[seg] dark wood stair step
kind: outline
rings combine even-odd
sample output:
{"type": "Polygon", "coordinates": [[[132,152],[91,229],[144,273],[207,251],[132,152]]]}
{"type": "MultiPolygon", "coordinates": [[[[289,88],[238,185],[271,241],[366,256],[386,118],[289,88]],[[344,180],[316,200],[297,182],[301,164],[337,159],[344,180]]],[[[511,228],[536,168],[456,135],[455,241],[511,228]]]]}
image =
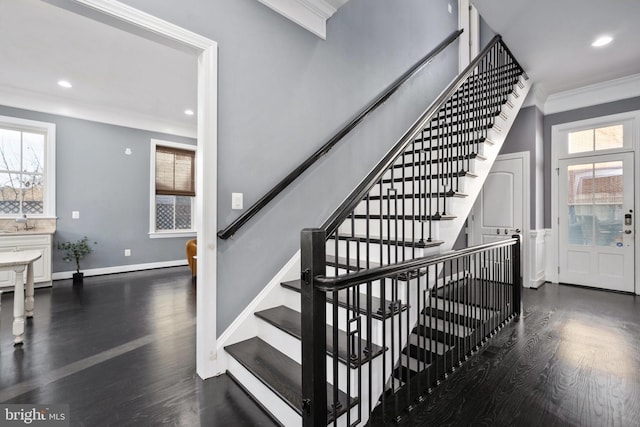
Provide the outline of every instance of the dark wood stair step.
{"type": "MultiPolygon", "coordinates": [[[[285,306],[276,307],[256,312],[255,315],[299,340],[302,339],[301,317],[300,313],[285,306]]],[[[348,350],[347,346],[348,338],[347,333],[338,329],[338,356],[339,360],[346,364],[348,359],[351,367],[355,368],[382,354],[384,348],[371,343],[371,350],[366,350],[367,344],[366,340],[360,340],[360,345],[363,353],[358,357],[356,353],[358,348],[352,350],[353,354],[348,358],[348,350]]],[[[327,324],[327,354],[331,356],[334,354],[333,328],[327,324]]]]}
{"type": "MultiPolygon", "coordinates": [[[[473,173],[464,170],[460,171],[428,175],[425,177],[428,179],[435,179],[463,177],[470,177],[474,178],[478,176],[473,173]]],[[[386,178],[381,180],[382,183],[396,183],[401,182],[420,181],[426,178],[423,176],[419,175],[417,176],[409,176],[393,178],[386,178]]]]}
{"type": "Polygon", "coordinates": [[[380,220],[394,220],[425,221],[433,220],[434,221],[441,221],[452,220],[457,217],[450,215],[385,215],[371,215],[357,214],[353,214],[348,217],[351,218],[357,219],[380,220]]]}
{"type": "MultiPolygon", "coordinates": [[[[428,164],[432,165],[438,163],[445,163],[451,161],[460,161],[476,159],[481,160],[486,160],[485,156],[473,152],[473,153],[464,154],[450,157],[445,157],[429,160],[403,162],[394,164],[393,169],[402,169],[412,167],[418,167],[423,166],[428,164]]],[[[407,154],[410,156],[413,154],[407,154]]]]}
{"type": "MultiPolygon", "coordinates": [[[[259,338],[256,337],[234,344],[225,347],[225,350],[267,387],[277,395],[299,414],[302,415],[302,367],[293,360],[259,338]]],[[[339,392],[338,400],[340,404],[337,413],[338,417],[346,412],[347,408],[356,405],[358,400],[350,397],[347,405],[347,394],[339,392]]],[[[327,402],[333,402],[333,387],[327,384],[327,402]]],[[[330,403],[327,409],[329,421],[333,421],[334,415],[330,403]]]]}
{"type": "MultiPolygon", "coordinates": [[[[435,146],[430,146],[419,148],[411,148],[404,153],[409,156],[412,152],[418,154],[418,153],[424,150],[428,150],[433,151],[455,148],[462,146],[471,146],[473,147],[483,143],[487,142],[486,136],[481,136],[483,137],[473,139],[469,141],[459,141],[449,142],[435,146]]],[[[428,137],[423,139],[416,139],[415,143],[419,144],[424,141],[425,142],[429,141],[428,137]]]]}
{"type": "MultiPolygon", "coordinates": [[[[413,199],[417,198],[420,199],[425,198],[425,194],[393,194],[369,196],[368,201],[384,200],[409,199],[413,199]]],[[[445,197],[450,198],[464,198],[468,197],[468,194],[460,192],[450,191],[452,192],[442,192],[440,193],[434,192],[426,195],[427,198],[445,197]]]]}
{"type": "MultiPolygon", "coordinates": [[[[336,237],[340,240],[373,244],[379,244],[393,246],[398,246],[421,249],[440,246],[444,243],[444,241],[438,240],[433,240],[429,241],[425,240],[412,241],[406,240],[400,240],[384,238],[360,236],[356,235],[354,236],[346,234],[340,234],[336,237]]],[[[334,241],[334,238],[329,239],[334,241]]]]}
{"type": "MultiPolygon", "coordinates": [[[[382,309],[381,299],[373,296],[371,296],[371,316],[379,321],[398,313],[398,309],[396,308],[392,311],[391,307],[392,303],[389,301],[385,301],[384,305],[385,309],[382,309]]],[[[282,282],[281,286],[300,293],[301,287],[301,280],[293,280],[286,282],[282,282]]],[[[347,296],[345,291],[340,291],[338,294],[338,305],[345,308],[353,308],[354,302],[352,298],[350,301],[351,305],[347,306],[347,296]]],[[[358,311],[363,314],[367,314],[367,298],[362,294],[359,301],[358,311]]],[[[332,293],[327,293],[327,303],[333,303],[333,297],[332,293]]],[[[400,309],[402,311],[406,310],[407,306],[403,304],[400,309]]]]}
{"type": "Polygon", "coordinates": [[[505,297],[509,297],[513,287],[509,284],[492,281],[480,280],[473,278],[468,278],[448,283],[446,286],[438,288],[431,293],[447,301],[456,301],[470,306],[493,310],[499,310],[503,305],[505,297]]]}

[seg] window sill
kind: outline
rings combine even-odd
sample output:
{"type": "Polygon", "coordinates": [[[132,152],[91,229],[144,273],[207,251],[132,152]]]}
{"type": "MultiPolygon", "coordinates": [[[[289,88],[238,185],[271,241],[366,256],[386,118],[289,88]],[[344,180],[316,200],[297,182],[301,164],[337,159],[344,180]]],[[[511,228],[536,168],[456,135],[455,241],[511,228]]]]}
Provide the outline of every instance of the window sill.
{"type": "Polygon", "coordinates": [[[164,238],[194,238],[197,236],[197,232],[193,230],[187,231],[178,231],[156,232],[149,232],[149,238],[153,239],[164,238]]]}

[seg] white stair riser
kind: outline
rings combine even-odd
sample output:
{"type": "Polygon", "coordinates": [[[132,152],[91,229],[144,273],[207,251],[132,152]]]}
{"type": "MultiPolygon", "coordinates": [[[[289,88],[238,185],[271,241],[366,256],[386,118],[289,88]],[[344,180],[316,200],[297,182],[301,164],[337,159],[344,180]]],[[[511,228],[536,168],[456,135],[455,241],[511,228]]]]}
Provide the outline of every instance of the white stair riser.
{"type": "Polygon", "coordinates": [[[472,179],[474,178],[466,177],[437,179],[431,181],[431,189],[429,186],[429,181],[421,183],[417,180],[413,181],[389,183],[383,183],[375,186],[370,190],[369,195],[371,196],[407,194],[418,194],[442,192],[448,191],[452,189],[461,192],[465,192],[466,184],[466,179],[472,179]]]}
{"type": "Polygon", "coordinates": [[[356,208],[354,212],[357,215],[366,215],[368,210],[368,215],[378,215],[381,213],[384,215],[421,215],[425,214],[429,215],[441,212],[445,209],[449,212],[455,212],[457,204],[461,203],[460,198],[450,197],[444,197],[444,192],[442,197],[399,199],[391,199],[379,201],[370,201],[367,206],[366,201],[361,202],[356,208]]]}
{"type": "MultiPolygon", "coordinates": [[[[347,221],[340,226],[338,233],[348,235],[353,233],[356,235],[366,235],[368,230],[369,236],[381,236],[385,238],[413,240],[428,239],[429,235],[429,224],[416,221],[399,221],[396,229],[395,221],[382,220],[382,225],[380,220],[370,220],[368,228],[366,219],[354,219],[352,228],[351,221],[347,221]]],[[[441,240],[439,237],[439,221],[431,221],[431,236],[433,240],[441,240]]]]}
{"type": "MultiPolygon", "coordinates": [[[[427,176],[448,171],[457,171],[462,170],[472,172],[475,170],[475,164],[477,160],[473,159],[468,160],[464,159],[455,159],[452,161],[447,160],[447,161],[436,164],[431,164],[409,165],[404,167],[394,168],[386,171],[382,179],[386,179],[403,177],[418,176],[427,176]]],[[[448,159],[456,155],[447,153],[443,158],[448,159]]],[[[406,161],[410,164],[412,159],[408,158],[406,161]]],[[[415,161],[418,161],[417,156],[415,161]]]]}
{"type": "MultiPolygon", "coordinates": [[[[338,241],[338,257],[345,257],[349,256],[350,259],[356,259],[359,254],[362,260],[367,256],[367,246],[368,248],[368,256],[371,262],[379,264],[385,264],[394,263],[405,260],[422,257],[431,254],[438,253],[434,250],[428,251],[433,248],[416,248],[376,243],[369,243],[356,241],[354,242],[348,242],[342,239],[338,241]]],[[[336,251],[335,240],[331,239],[327,242],[326,250],[328,255],[336,255],[336,251]]]]}

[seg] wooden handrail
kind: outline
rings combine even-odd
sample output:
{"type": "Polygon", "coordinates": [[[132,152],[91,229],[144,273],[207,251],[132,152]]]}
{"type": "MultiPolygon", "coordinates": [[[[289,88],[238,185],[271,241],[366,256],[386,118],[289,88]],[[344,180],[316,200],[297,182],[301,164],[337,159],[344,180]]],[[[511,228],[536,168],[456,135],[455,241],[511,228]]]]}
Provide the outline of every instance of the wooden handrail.
{"type": "Polygon", "coordinates": [[[405,82],[418,71],[426,65],[437,55],[457,39],[464,30],[460,29],[454,32],[391,84],[384,91],[362,110],[330,139],[308,158],[285,177],[261,198],[244,212],[229,225],[217,233],[218,237],[225,240],[232,236],[248,221],[312,165],[321,158],[343,138],[372,112],[381,105],[405,82]]]}

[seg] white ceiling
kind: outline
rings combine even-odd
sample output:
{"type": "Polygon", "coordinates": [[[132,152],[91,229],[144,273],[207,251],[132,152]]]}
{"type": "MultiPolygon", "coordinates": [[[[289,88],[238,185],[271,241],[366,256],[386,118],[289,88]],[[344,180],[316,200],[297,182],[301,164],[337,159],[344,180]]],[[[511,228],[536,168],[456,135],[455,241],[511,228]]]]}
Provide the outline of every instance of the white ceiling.
{"type": "Polygon", "coordinates": [[[112,27],[39,0],[0,0],[0,104],[170,133],[195,137],[197,112],[192,117],[184,114],[185,109],[197,110],[197,57],[195,53],[175,49],[112,27]],[[63,89],[56,84],[61,79],[69,80],[74,86],[70,89],[63,89]]]}
{"type": "MultiPolygon", "coordinates": [[[[196,133],[196,116],[185,116],[184,109],[196,109],[197,54],[172,48],[112,27],[39,0],[0,0],[0,104],[193,137],[196,133]],[[65,91],[56,84],[59,79],[68,79],[75,86],[65,91]]],[[[503,38],[533,80],[539,97],[543,100],[549,95],[609,80],[640,73],[640,49],[637,44],[640,39],[640,1],[634,0],[488,0],[472,0],[489,26],[503,38]],[[600,34],[610,34],[615,40],[607,47],[596,49],[589,45],[600,34]]]]}
{"type": "Polygon", "coordinates": [[[546,96],[560,92],[640,73],[640,1],[632,0],[472,0],[482,17],[495,32],[501,34],[504,40],[536,85],[536,89],[546,96]],[[605,33],[615,38],[607,47],[596,48],[590,47],[595,38],[605,33]]]}

